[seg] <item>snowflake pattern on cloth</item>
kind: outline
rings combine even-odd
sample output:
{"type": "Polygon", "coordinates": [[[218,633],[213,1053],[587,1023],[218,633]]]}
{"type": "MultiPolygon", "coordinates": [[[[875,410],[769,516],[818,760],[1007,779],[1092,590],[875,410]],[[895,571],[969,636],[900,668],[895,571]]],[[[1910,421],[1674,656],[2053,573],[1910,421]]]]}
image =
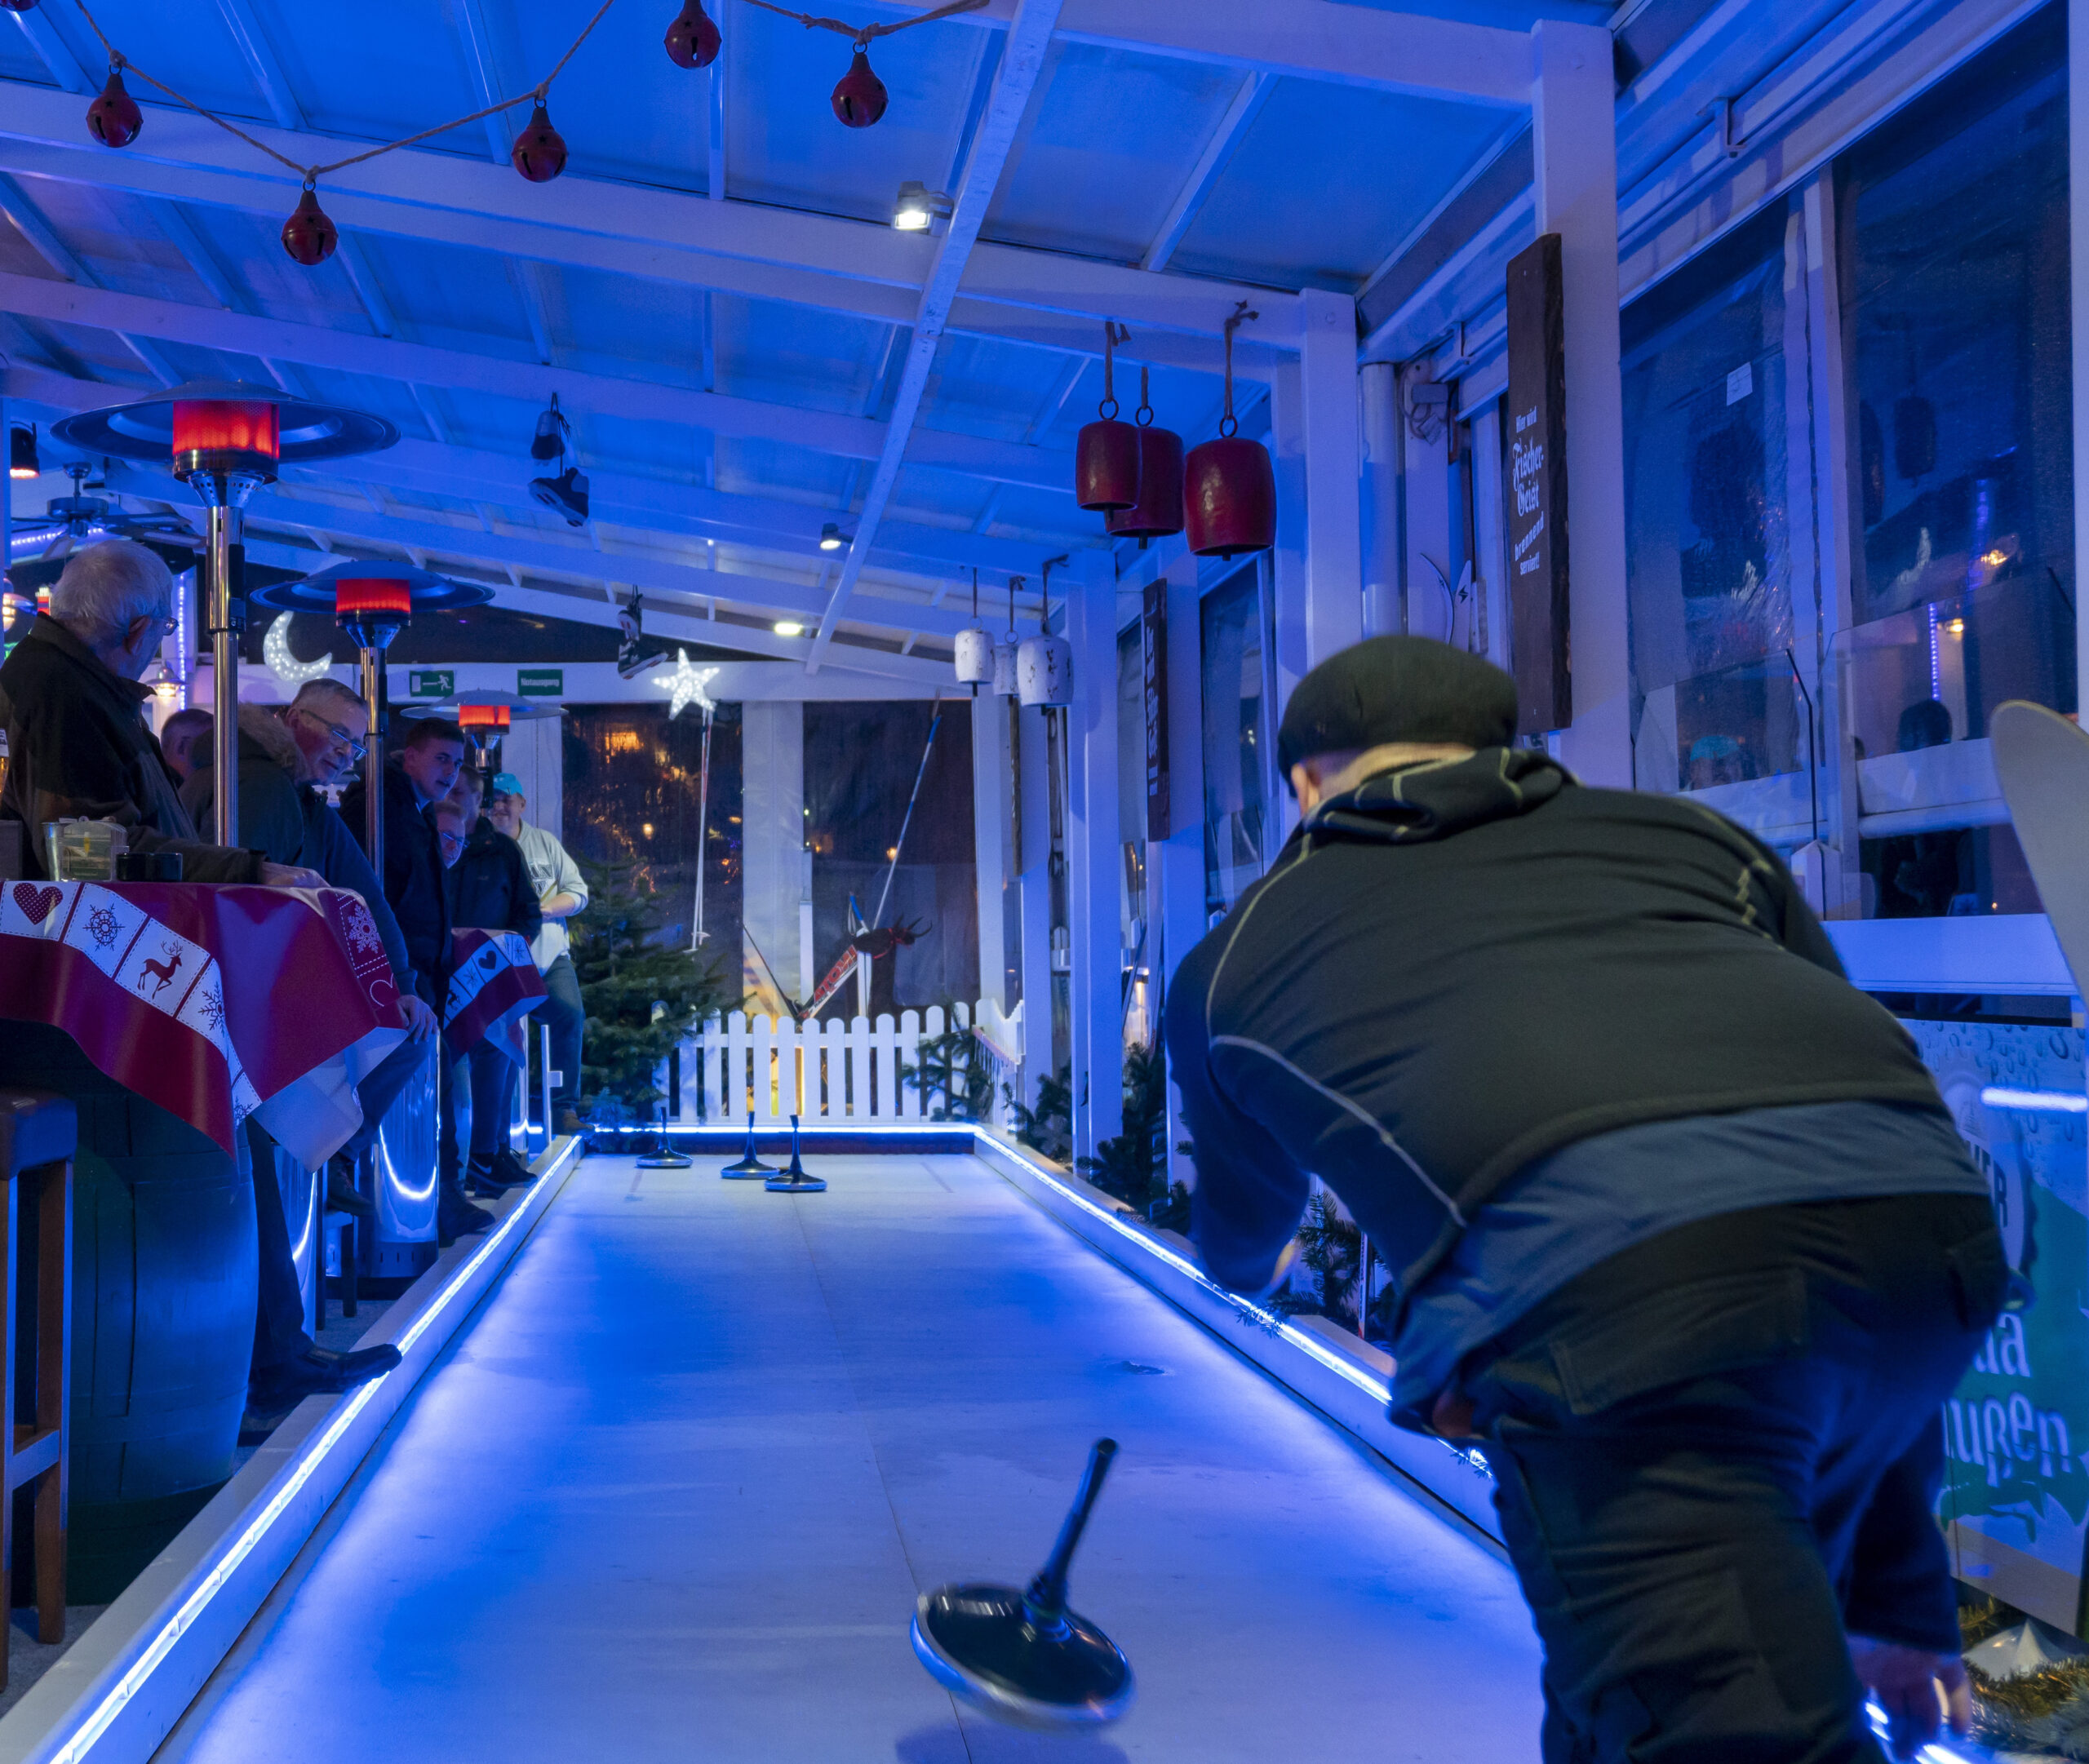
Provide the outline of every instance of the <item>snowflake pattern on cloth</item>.
{"type": "Polygon", "coordinates": [[[104,973],[115,979],[140,935],[152,922],[144,911],[106,889],[93,884],[79,884],[78,900],[68,918],[64,942],[86,955],[104,973]]]}

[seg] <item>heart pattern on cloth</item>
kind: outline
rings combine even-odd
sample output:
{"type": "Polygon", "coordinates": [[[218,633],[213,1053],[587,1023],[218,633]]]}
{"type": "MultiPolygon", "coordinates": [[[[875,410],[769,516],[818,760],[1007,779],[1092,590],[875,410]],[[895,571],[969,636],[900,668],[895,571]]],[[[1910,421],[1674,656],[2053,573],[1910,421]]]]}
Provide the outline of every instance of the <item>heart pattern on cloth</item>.
{"type": "Polygon", "coordinates": [[[490,946],[481,952],[479,964],[485,972],[490,975],[495,971],[499,964],[499,955],[493,946],[490,946]]]}
{"type": "Polygon", "coordinates": [[[13,889],[16,906],[33,924],[41,925],[64,898],[62,889],[54,886],[40,886],[19,882],[13,889]]]}

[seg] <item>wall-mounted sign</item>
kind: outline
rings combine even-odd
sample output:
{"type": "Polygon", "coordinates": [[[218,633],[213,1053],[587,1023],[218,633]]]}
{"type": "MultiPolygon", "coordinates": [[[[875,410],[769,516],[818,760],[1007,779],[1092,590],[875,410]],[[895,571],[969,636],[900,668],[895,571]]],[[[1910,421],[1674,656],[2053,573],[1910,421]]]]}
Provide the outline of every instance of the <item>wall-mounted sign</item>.
{"type": "Polygon", "coordinates": [[[449,698],[455,693],[454,670],[410,670],[408,673],[409,697],[418,699],[437,699],[449,698]]]}
{"type": "Polygon", "coordinates": [[[1144,590],[1142,625],[1147,831],[1148,840],[1164,841],[1172,835],[1168,739],[1165,609],[1166,584],[1164,581],[1149,584],[1144,590]]]}
{"type": "Polygon", "coordinates": [[[517,689],[519,695],[528,697],[561,697],[563,694],[563,668],[518,669],[517,689]]]}
{"type": "Polygon", "coordinates": [[[1563,289],[1559,236],[1546,233],[1510,262],[1506,276],[1508,386],[1506,414],[1509,596],[1510,607],[1512,667],[1519,687],[1519,733],[1528,734],[1563,729],[1572,721],[1563,289]]]}

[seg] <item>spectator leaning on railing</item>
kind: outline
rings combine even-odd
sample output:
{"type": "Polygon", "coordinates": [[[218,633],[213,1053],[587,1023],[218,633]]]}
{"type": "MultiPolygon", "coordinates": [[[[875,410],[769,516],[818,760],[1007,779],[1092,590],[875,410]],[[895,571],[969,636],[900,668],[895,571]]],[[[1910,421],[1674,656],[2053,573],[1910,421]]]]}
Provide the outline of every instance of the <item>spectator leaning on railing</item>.
{"type": "Polygon", "coordinates": [[[571,956],[565,920],[585,910],[589,899],[586,881],[559,840],[548,831],[523,819],[527,804],[519,778],[503,771],[494,777],[486,805],[486,818],[519,845],[539,898],[543,924],[532,940],[532,953],[543,980],[548,999],[543,1011],[552,1031],[553,1068],[558,1075],[552,1098],[553,1131],[560,1135],[579,1132],[577,1106],[581,1073],[585,1012],[571,956]]]}
{"type": "Polygon", "coordinates": [[[131,541],[107,540],[75,553],[52,589],[50,614],[37,616],[0,671],[9,755],[0,815],[28,823],[24,857],[31,871],[43,873],[42,825],[67,817],[109,820],[123,825],[132,851],[172,851],[182,857],[185,881],[317,886],[321,880],[308,870],[269,862],[258,852],[203,842],[178,797],[178,782],[140,713],[151,693],[137,683],[174,624],[172,577],[157,554],[131,541]]]}

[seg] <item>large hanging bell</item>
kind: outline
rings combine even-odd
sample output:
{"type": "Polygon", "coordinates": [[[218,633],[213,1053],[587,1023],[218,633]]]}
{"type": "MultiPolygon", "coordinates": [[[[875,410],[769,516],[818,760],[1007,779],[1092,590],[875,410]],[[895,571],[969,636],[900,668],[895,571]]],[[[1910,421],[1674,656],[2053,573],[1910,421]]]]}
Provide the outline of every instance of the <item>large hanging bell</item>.
{"type": "Polygon", "coordinates": [[[991,682],[994,676],[994,654],[996,640],[992,634],[982,627],[972,626],[956,634],[954,646],[956,677],[960,683],[982,684],[991,682]]]}
{"type": "Polygon", "coordinates": [[[1072,654],[1070,644],[1062,637],[1040,632],[1023,640],[1017,652],[1018,697],[1024,706],[1062,706],[1071,702],[1072,680],[1072,654]]]}
{"type": "Polygon", "coordinates": [[[1112,535],[1148,539],[1181,533],[1184,527],[1183,473],[1184,460],[1182,438],[1173,432],[1152,426],[1138,428],[1139,467],[1138,496],[1133,503],[1108,515],[1107,526],[1112,535]]]}
{"type": "Polygon", "coordinates": [[[1018,697],[1018,646],[1013,636],[1009,635],[996,640],[992,653],[991,691],[995,696],[1003,698],[1018,697]]]}
{"type": "Polygon", "coordinates": [[[1189,454],[1184,474],[1183,493],[1189,547],[1194,555],[1225,558],[1268,548],[1274,543],[1276,527],[1276,495],[1273,469],[1268,452],[1260,443],[1235,435],[1220,437],[1201,445],[1189,454]]]}
{"type": "Polygon", "coordinates": [[[1140,431],[1128,421],[1099,418],[1083,426],[1077,438],[1075,478],[1077,505],[1084,510],[1115,511],[1131,507],[1138,500],[1140,478],[1140,431]]]}

